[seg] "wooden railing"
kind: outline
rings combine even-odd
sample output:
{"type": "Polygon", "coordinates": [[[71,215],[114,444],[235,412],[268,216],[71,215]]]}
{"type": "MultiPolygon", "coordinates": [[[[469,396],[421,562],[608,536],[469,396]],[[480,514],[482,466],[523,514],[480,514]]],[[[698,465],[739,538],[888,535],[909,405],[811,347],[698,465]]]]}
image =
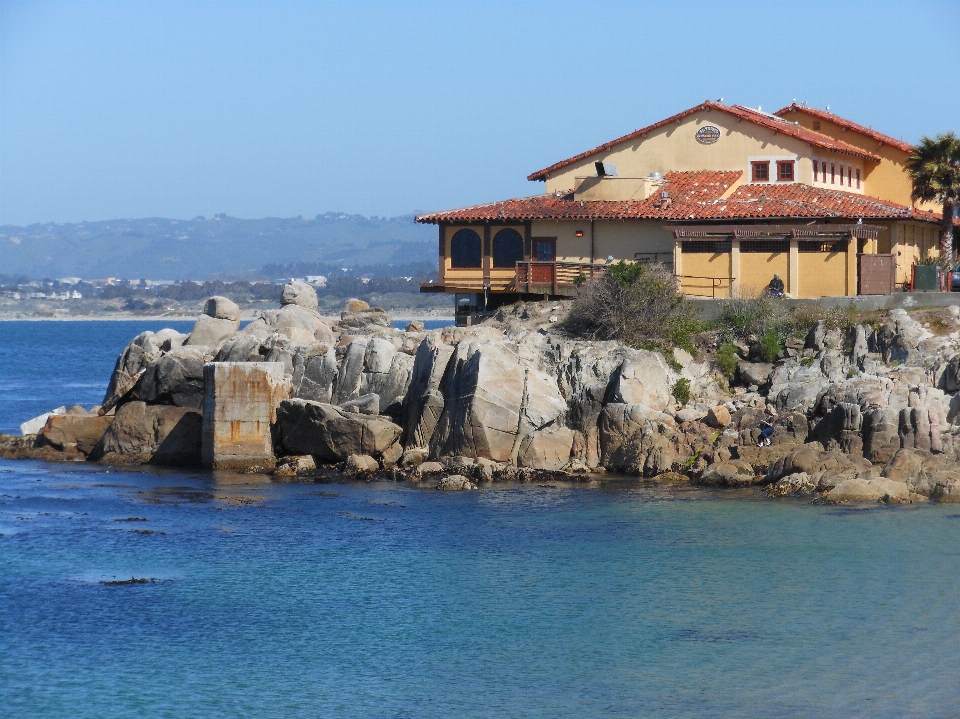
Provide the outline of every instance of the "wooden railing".
{"type": "Polygon", "coordinates": [[[592,263],[523,261],[516,264],[516,288],[518,292],[533,294],[564,294],[569,293],[575,289],[579,280],[585,280],[607,270],[605,265],[592,263]]]}
{"type": "Polygon", "coordinates": [[[724,290],[724,296],[729,296],[730,288],[735,278],[730,278],[686,275],[678,275],[677,277],[681,284],[681,290],[683,294],[690,296],[708,297],[717,298],[717,290],[724,290]],[[697,294],[702,290],[705,294],[697,294]]]}

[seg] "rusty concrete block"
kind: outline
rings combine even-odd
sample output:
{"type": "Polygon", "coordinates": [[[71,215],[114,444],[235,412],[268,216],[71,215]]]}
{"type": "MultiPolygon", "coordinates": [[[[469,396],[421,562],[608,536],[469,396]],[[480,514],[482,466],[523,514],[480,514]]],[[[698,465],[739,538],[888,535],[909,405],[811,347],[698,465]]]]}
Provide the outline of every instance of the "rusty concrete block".
{"type": "Polygon", "coordinates": [[[290,382],[285,378],[283,364],[271,362],[239,362],[235,363],[209,363],[204,366],[205,397],[203,416],[202,460],[205,467],[238,469],[269,468],[276,464],[270,428],[276,421],[276,409],[281,401],[290,397],[290,382]]]}

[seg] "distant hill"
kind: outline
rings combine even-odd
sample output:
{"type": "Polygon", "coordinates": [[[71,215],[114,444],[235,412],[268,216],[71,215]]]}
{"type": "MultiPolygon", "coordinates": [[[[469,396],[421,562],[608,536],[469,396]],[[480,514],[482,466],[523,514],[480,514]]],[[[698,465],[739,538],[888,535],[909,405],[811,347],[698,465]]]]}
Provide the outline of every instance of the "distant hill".
{"type": "Polygon", "coordinates": [[[358,273],[371,272],[385,276],[412,273],[411,267],[436,267],[436,227],[415,224],[412,215],[387,219],[329,212],[311,219],[293,218],[237,219],[222,214],[210,219],[176,220],[156,218],[63,224],[57,223],[38,224],[26,227],[0,226],[0,267],[4,274],[42,278],[79,277],[87,279],[105,277],[183,280],[213,278],[272,279],[269,273],[288,268],[343,267],[358,273]]]}

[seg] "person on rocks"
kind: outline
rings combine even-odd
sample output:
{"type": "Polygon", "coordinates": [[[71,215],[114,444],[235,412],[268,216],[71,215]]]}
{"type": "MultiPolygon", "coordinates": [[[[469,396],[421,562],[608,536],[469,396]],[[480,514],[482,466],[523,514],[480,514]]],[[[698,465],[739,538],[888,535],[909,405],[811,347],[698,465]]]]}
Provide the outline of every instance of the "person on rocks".
{"type": "Polygon", "coordinates": [[[777,298],[783,298],[785,286],[779,275],[775,273],[772,280],[769,283],[767,289],[770,296],[777,298]]]}
{"type": "Polygon", "coordinates": [[[771,446],[771,436],[773,435],[775,426],[775,419],[773,414],[768,409],[759,424],[760,430],[760,438],[758,442],[758,446],[771,446]]]}

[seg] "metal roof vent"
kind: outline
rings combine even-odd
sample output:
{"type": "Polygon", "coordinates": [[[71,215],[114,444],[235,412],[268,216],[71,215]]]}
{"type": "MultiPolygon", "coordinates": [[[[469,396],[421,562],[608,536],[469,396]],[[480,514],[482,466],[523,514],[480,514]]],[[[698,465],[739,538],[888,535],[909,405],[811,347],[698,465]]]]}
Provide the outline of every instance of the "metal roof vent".
{"type": "Polygon", "coordinates": [[[656,172],[653,172],[649,175],[650,179],[655,181],[659,181],[664,179],[664,177],[661,173],[654,171],[656,172]]]}

